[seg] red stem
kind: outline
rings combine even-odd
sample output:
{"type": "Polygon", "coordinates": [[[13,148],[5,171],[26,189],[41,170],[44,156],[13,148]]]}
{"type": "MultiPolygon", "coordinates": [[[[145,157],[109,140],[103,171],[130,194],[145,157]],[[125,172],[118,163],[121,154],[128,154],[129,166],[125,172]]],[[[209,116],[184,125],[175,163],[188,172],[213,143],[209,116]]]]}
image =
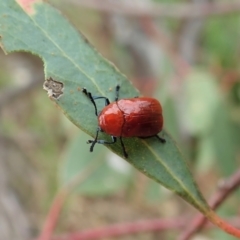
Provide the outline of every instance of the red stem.
{"type": "MultiPolygon", "coordinates": [[[[111,225],[104,227],[94,229],[84,230],[80,232],[68,233],[64,235],[52,237],[51,240],[94,240],[111,237],[120,237],[125,235],[136,234],[147,232],[160,231],[169,230],[173,231],[181,229],[189,223],[189,220],[182,218],[176,218],[178,219],[166,220],[162,220],[158,219],[154,220],[147,220],[138,222],[126,223],[111,225]]],[[[240,226],[240,218],[236,218],[228,221],[232,223],[232,224],[236,226],[240,226]]],[[[208,228],[212,228],[215,226],[209,222],[206,226],[208,228]]]]}
{"type": "Polygon", "coordinates": [[[110,226],[94,229],[87,230],[63,236],[60,236],[52,238],[52,240],[91,240],[102,239],[112,237],[116,237],[144,232],[148,232],[159,231],[171,228],[172,229],[176,229],[182,227],[185,223],[182,218],[181,219],[167,220],[158,220],[160,219],[153,220],[149,220],[125,224],[118,224],[110,226]]]}
{"type": "MultiPolygon", "coordinates": [[[[220,205],[235,189],[239,187],[240,181],[240,168],[237,172],[228,179],[222,182],[220,186],[219,185],[219,190],[213,195],[209,202],[209,206],[210,205],[212,209],[215,209],[220,206],[220,205]]],[[[187,240],[191,238],[196,232],[203,228],[203,227],[207,221],[206,217],[205,216],[201,214],[197,214],[197,215],[194,219],[190,221],[191,223],[188,227],[180,236],[177,240],[187,240]]]]}
{"type": "Polygon", "coordinates": [[[49,212],[43,227],[41,234],[38,238],[38,240],[50,240],[52,236],[52,234],[55,228],[64,203],[67,195],[68,194],[64,191],[63,191],[56,195],[56,196],[52,204],[52,206],[49,212]]]}
{"type": "Polygon", "coordinates": [[[224,231],[235,237],[240,238],[240,229],[238,229],[229,224],[223,220],[218,216],[217,216],[215,212],[211,211],[209,215],[208,214],[208,219],[215,225],[219,227],[224,231]]]}

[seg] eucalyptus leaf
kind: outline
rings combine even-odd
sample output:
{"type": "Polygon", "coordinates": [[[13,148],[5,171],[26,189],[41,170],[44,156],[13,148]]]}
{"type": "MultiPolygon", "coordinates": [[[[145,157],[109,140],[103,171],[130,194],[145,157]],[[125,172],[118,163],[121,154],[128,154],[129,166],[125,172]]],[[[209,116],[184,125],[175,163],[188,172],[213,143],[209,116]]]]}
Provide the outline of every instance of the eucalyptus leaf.
{"type": "MultiPolygon", "coordinates": [[[[97,121],[93,107],[87,98],[81,91],[83,87],[87,88],[94,95],[107,97],[111,100],[114,100],[114,89],[117,84],[121,85],[120,98],[133,97],[139,95],[137,91],[131,84],[124,75],[119,72],[116,67],[101,56],[86,40],[82,35],[78,33],[60,13],[48,4],[38,0],[34,1],[18,0],[2,0],[0,3],[0,37],[1,45],[6,54],[15,51],[21,51],[30,52],[38,56],[43,60],[45,76],[48,81],[45,83],[45,87],[48,91],[49,96],[72,122],[84,131],[93,137],[95,133],[97,125],[97,121]]],[[[129,158],[125,159],[146,175],[158,182],[179,195],[202,212],[207,214],[209,207],[199,191],[196,185],[181,153],[175,143],[166,131],[162,131],[161,136],[166,139],[166,143],[162,144],[155,138],[146,139],[132,138],[124,139],[129,158]]],[[[118,143],[107,147],[118,155],[123,156],[122,152],[121,145],[118,143]]],[[[104,133],[99,136],[104,139],[110,139],[104,133]]]]}

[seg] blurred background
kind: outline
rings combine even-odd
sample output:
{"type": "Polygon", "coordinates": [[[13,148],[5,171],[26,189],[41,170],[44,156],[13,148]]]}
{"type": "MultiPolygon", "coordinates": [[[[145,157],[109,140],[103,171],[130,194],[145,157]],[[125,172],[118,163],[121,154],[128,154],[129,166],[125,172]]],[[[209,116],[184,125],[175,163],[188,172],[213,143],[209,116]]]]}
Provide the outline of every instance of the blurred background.
{"type": "MultiPolygon", "coordinates": [[[[240,158],[240,1],[192,0],[181,1],[177,0],[140,0],[136,1],[116,0],[51,0],[50,3],[55,6],[83,33],[102,55],[114,63],[132,82],[142,95],[155,97],[161,101],[164,111],[164,126],[177,142],[187,160],[193,175],[207,200],[216,191],[220,181],[232,175],[238,169],[240,158]]],[[[49,99],[42,87],[44,79],[42,60],[28,53],[14,53],[7,56],[0,49],[0,240],[22,240],[31,239],[39,234],[55,197],[58,192],[69,187],[73,189],[67,196],[54,233],[59,234],[104,226],[115,223],[122,223],[153,219],[174,219],[190,217],[197,213],[193,208],[171,192],[155,183],[134,169],[127,163],[102,146],[96,146],[94,153],[89,153],[89,146],[85,144],[89,137],[75,127],[49,99]]],[[[117,239],[175,239],[181,229],[176,227],[165,231],[122,236],[117,239]]],[[[217,211],[222,217],[236,217],[240,210],[238,190],[231,195],[217,211]]],[[[212,229],[196,234],[194,239],[235,239],[218,230],[212,229]]]]}

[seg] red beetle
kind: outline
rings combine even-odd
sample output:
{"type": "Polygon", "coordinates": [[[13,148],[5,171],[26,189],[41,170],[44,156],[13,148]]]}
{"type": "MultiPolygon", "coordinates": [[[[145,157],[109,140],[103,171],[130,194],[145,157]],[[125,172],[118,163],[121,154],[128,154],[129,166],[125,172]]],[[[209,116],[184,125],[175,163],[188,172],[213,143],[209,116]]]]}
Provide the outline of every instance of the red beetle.
{"type": "Polygon", "coordinates": [[[162,129],[163,125],[162,106],[157,99],[147,97],[131,98],[118,100],[120,86],[118,85],[116,88],[116,95],[115,102],[110,103],[109,99],[105,97],[95,97],[83,87],[83,93],[90,99],[94,106],[96,116],[98,116],[98,123],[99,127],[97,129],[96,136],[94,140],[90,140],[86,143],[91,143],[90,151],[92,152],[94,147],[96,143],[103,144],[115,144],[119,136],[124,155],[127,159],[128,155],[123,142],[122,137],[135,137],[146,138],[155,136],[163,143],[165,143],[165,139],[162,138],[157,135],[162,129]],[[104,140],[98,140],[98,134],[100,130],[112,136],[112,143],[104,140]],[[105,106],[102,111],[98,115],[95,99],[105,99],[105,106]]]}

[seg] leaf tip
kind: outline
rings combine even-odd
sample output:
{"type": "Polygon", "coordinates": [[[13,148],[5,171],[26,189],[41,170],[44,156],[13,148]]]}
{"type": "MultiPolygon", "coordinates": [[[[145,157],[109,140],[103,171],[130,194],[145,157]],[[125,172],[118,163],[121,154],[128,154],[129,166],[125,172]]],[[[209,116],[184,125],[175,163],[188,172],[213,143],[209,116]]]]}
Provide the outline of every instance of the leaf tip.
{"type": "Polygon", "coordinates": [[[30,15],[33,15],[35,13],[34,8],[34,4],[42,2],[42,0],[16,0],[17,3],[21,6],[24,11],[30,15]]]}

